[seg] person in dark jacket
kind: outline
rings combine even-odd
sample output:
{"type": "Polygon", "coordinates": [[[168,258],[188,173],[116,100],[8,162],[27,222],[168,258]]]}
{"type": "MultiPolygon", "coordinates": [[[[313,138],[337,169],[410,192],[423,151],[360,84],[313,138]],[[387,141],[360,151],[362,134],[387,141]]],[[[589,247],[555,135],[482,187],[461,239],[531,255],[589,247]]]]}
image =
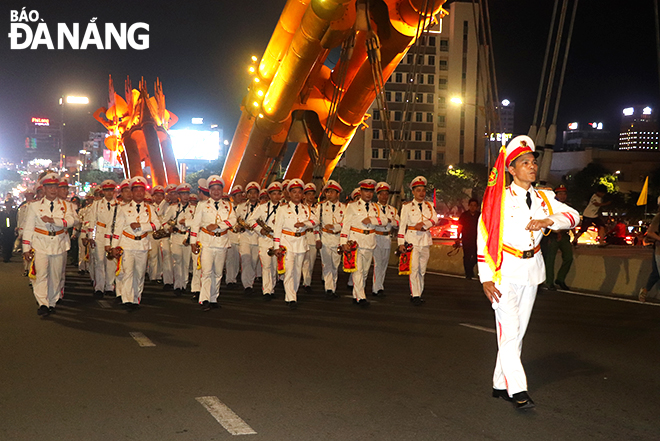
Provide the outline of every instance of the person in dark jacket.
{"type": "Polygon", "coordinates": [[[461,214],[458,221],[459,226],[457,231],[458,237],[456,243],[462,244],[463,252],[463,260],[466,279],[470,280],[475,277],[474,268],[477,263],[477,234],[478,222],[480,214],[478,200],[473,198],[469,200],[468,206],[468,210],[461,214]]]}

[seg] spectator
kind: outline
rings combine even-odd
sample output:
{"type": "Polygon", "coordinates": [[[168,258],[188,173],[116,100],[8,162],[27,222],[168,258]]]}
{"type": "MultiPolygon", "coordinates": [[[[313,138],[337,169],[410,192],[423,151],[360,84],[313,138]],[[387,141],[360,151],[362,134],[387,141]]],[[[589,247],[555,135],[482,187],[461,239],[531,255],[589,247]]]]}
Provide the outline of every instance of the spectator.
{"type": "MultiPolygon", "coordinates": [[[[569,230],[552,231],[542,239],[541,245],[546,269],[546,276],[545,287],[553,291],[557,286],[565,291],[571,289],[566,285],[565,280],[573,261],[573,252],[570,241],[569,230]],[[555,271],[555,260],[558,251],[561,251],[562,259],[562,264],[557,274],[556,280],[554,277],[555,271]]],[[[567,189],[563,184],[554,189],[555,195],[555,199],[560,202],[566,203],[567,197],[567,189]]]]}
{"type": "Polygon", "coordinates": [[[477,263],[477,236],[478,222],[480,214],[479,207],[479,203],[477,199],[471,198],[468,204],[468,210],[462,213],[458,220],[458,227],[456,244],[462,244],[463,252],[463,261],[466,279],[471,280],[474,276],[474,268],[477,263]]]}
{"type": "Polygon", "coordinates": [[[656,214],[648,228],[646,235],[647,241],[652,241],[654,249],[654,257],[652,261],[652,270],[645,287],[641,288],[638,294],[639,301],[644,302],[646,301],[647,294],[660,279],[660,273],[658,269],[660,258],[660,247],[657,242],[660,241],[660,212],[656,214]]]}
{"type": "Polygon", "coordinates": [[[600,208],[611,204],[611,201],[603,202],[603,198],[607,192],[605,185],[601,184],[597,186],[596,193],[591,198],[588,205],[584,210],[582,224],[572,243],[577,247],[578,239],[592,224],[598,228],[599,236],[599,246],[607,246],[605,241],[606,231],[605,224],[600,214],[600,208]]]}

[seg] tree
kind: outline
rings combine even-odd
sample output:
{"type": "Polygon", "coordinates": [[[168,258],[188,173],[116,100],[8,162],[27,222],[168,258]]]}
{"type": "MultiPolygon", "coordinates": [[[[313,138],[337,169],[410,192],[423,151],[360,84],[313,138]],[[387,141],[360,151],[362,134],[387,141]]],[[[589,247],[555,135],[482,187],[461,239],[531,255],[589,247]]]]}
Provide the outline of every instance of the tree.
{"type": "Polygon", "coordinates": [[[80,183],[95,183],[100,185],[104,180],[112,179],[117,182],[123,180],[123,174],[112,172],[107,172],[99,170],[88,170],[80,172],[80,183]]]}
{"type": "Polygon", "coordinates": [[[583,169],[575,174],[572,178],[567,180],[566,185],[568,190],[569,200],[572,206],[581,211],[586,207],[591,196],[594,192],[596,185],[603,184],[608,188],[608,194],[613,194],[618,193],[618,185],[616,176],[601,164],[597,163],[590,163],[583,169]]]}
{"type": "MultiPolygon", "coordinates": [[[[221,175],[224,164],[224,158],[218,159],[207,164],[203,169],[193,173],[188,174],[185,179],[186,183],[190,184],[194,193],[198,191],[198,180],[203,178],[205,179],[212,175],[221,175]]],[[[226,193],[230,189],[225,189],[226,193]]]]}

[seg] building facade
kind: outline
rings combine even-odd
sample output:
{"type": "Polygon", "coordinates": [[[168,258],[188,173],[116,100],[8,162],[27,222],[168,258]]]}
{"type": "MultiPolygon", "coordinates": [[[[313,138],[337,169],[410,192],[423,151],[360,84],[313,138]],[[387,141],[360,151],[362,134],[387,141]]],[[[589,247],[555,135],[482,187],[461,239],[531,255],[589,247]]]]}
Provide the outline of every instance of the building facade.
{"type": "MultiPolygon", "coordinates": [[[[388,106],[395,143],[404,142],[408,168],[430,168],[434,166],[485,161],[485,121],[482,98],[478,92],[478,48],[474,18],[479,16],[472,3],[454,2],[448,6],[449,14],[420,38],[416,61],[414,47],[410,49],[385,85],[385,97],[388,106]]],[[[388,167],[389,150],[386,141],[384,117],[375,101],[369,111],[368,128],[363,131],[358,130],[339,165],[359,169],[383,169],[388,167]]]]}
{"type": "Polygon", "coordinates": [[[655,116],[650,106],[638,106],[624,108],[619,136],[619,150],[653,150],[658,151],[659,143],[659,137],[658,128],[655,116]]]}

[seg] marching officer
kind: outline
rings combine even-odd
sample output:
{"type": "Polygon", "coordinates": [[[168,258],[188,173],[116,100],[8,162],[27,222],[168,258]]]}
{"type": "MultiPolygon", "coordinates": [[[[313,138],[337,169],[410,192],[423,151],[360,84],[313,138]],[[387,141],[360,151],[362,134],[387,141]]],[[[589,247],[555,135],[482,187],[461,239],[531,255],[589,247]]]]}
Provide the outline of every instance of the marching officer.
{"type": "Polygon", "coordinates": [[[144,202],[146,192],[147,182],[141,175],[130,179],[130,186],[132,193],[132,201],[119,207],[116,223],[115,232],[110,238],[106,239],[106,252],[111,251],[116,259],[119,259],[119,273],[116,280],[116,294],[121,297],[126,309],[130,311],[138,309],[143,290],[150,242],[147,240],[148,232],[153,232],[160,228],[160,220],[151,205],[144,202]]]}
{"type": "MultiPolygon", "coordinates": [[[[159,240],[161,252],[161,261],[163,277],[163,291],[169,291],[174,289],[174,275],[171,245],[169,237],[165,237],[159,240]]],[[[168,184],[165,188],[165,197],[158,210],[158,215],[162,218],[167,212],[170,206],[178,203],[178,195],[176,192],[177,185],[173,184],[168,184]]]]}
{"type": "MultiPolygon", "coordinates": [[[[151,246],[148,255],[147,275],[149,276],[149,280],[153,281],[162,280],[162,258],[160,248],[160,240],[153,237],[153,232],[148,235],[151,246]]],[[[152,206],[157,215],[160,217],[165,214],[160,212],[162,202],[163,202],[165,193],[163,185],[155,185],[152,189],[152,206]]]]}
{"type": "Polygon", "coordinates": [[[276,215],[282,196],[282,184],[278,182],[274,182],[269,185],[267,189],[270,200],[267,203],[259,205],[248,220],[254,231],[259,233],[259,255],[262,267],[262,290],[265,300],[269,301],[275,298],[275,286],[277,279],[277,259],[273,252],[275,244],[273,237],[276,215]]]}
{"type": "Polygon", "coordinates": [[[242,230],[240,234],[239,245],[239,253],[241,261],[241,279],[246,295],[252,292],[255,278],[257,274],[257,267],[259,264],[259,234],[252,230],[248,220],[252,215],[259,204],[258,198],[260,190],[260,185],[255,182],[249,182],[245,188],[248,200],[241,204],[235,210],[237,218],[242,230]]]}
{"type": "MultiPolygon", "coordinates": [[[[229,240],[231,245],[227,252],[226,266],[226,283],[228,288],[231,288],[237,285],[237,279],[240,268],[240,255],[239,251],[240,245],[240,234],[232,229],[228,231],[229,240]]],[[[245,200],[242,185],[235,185],[232,189],[230,193],[232,208],[235,214],[238,208],[245,200]]]]}
{"type": "MultiPolygon", "coordinates": [[[[26,216],[29,210],[29,204],[35,201],[35,193],[32,188],[28,188],[25,192],[25,201],[20,205],[18,209],[17,220],[18,225],[17,232],[17,239],[20,247],[22,248],[22,238],[25,222],[26,216]]],[[[28,276],[29,263],[27,260],[24,260],[24,276],[28,276]]]]}
{"type": "MultiPolygon", "coordinates": [[[[64,202],[67,206],[67,210],[71,211],[74,215],[74,223],[68,226],[65,239],[69,250],[71,247],[71,234],[74,228],[80,224],[80,220],[77,211],[71,202],[67,200],[69,193],[69,185],[67,177],[61,177],[58,186],[58,198],[64,202]]],[[[63,261],[61,270],[62,274],[59,287],[60,294],[60,298],[63,298],[64,293],[65,281],[66,267],[68,260],[68,252],[67,255],[63,261]]]]}
{"type": "MultiPolygon", "coordinates": [[[[311,293],[311,284],[314,267],[318,251],[321,248],[322,244],[320,240],[318,225],[307,230],[307,236],[308,250],[303,261],[302,274],[302,284],[304,289],[307,293],[311,293]]],[[[309,183],[304,186],[303,193],[303,201],[314,213],[318,218],[317,208],[316,187],[314,183],[309,183]]]]}
{"type": "Polygon", "coordinates": [[[356,261],[356,270],[352,274],[354,302],[362,307],[370,306],[365,294],[366,280],[371,263],[376,242],[373,226],[387,224],[387,219],[376,203],[372,201],[376,184],[373,179],[366,179],[360,182],[360,199],[348,205],[340,238],[340,243],[346,253],[351,248],[347,241],[353,241],[357,244],[356,261]]]}
{"type": "Polygon", "coordinates": [[[108,238],[113,234],[113,229],[116,224],[119,207],[118,201],[115,198],[116,182],[109,179],[101,182],[101,187],[103,194],[103,199],[94,202],[90,208],[86,217],[89,232],[88,243],[91,248],[90,253],[94,253],[97,264],[94,269],[95,270],[94,283],[94,297],[99,299],[106,295],[114,294],[115,288],[115,282],[116,262],[106,258],[105,243],[108,238]]]}
{"type": "Polygon", "coordinates": [[[377,203],[387,222],[382,225],[374,225],[374,232],[377,246],[374,249],[374,266],[373,275],[372,296],[385,297],[384,286],[384,281],[389,260],[391,245],[391,232],[399,228],[399,217],[395,208],[387,203],[390,195],[390,187],[388,183],[384,182],[379,182],[376,186],[377,203]]]}
{"type": "Polygon", "coordinates": [[[540,244],[544,229],[565,230],[576,227],[580,219],[577,211],[555,199],[551,191],[535,190],[532,185],[536,178],[538,169],[534,144],[530,137],[518,136],[502,149],[489,178],[489,182],[484,198],[478,238],[478,269],[484,292],[495,310],[496,325],[499,349],[493,379],[493,397],[513,402],[515,408],[522,409],[534,407],[534,403],[528,394],[526,376],[521,361],[522,342],[529,320],[539,284],[545,280],[545,269],[540,244]],[[512,184],[505,189],[505,167],[513,178],[512,184]]]}
{"type": "Polygon", "coordinates": [[[336,289],[338,273],[338,268],[341,258],[340,254],[337,251],[340,241],[340,235],[342,228],[343,221],[346,210],[346,204],[339,202],[339,196],[342,191],[342,187],[337,181],[329,180],[326,185],[324,191],[326,197],[326,201],[320,204],[318,209],[319,217],[319,225],[321,229],[321,238],[322,246],[320,251],[322,264],[322,273],[326,295],[330,299],[337,298],[336,289]]]}
{"type": "Polygon", "coordinates": [[[62,267],[71,244],[66,239],[68,227],[74,224],[77,217],[76,213],[69,209],[66,203],[57,197],[59,179],[57,174],[49,172],[41,180],[44,190],[44,198],[29,205],[23,233],[23,258],[32,262],[36,273],[33,283],[33,291],[39,306],[37,313],[41,316],[47,316],[55,312],[55,306],[60,297],[60,283],[62,276],[62,267]]]}
{"type": "Polygon", "coordinates": [[[235,211],[230,203],[221,199],[225,182],[220,176],[213,175],[208,178],[208,185],[210,196],[208,200],[199,203],[191,224],[191,234],[192,250],[194,254],[201,253],[200,259],[201,263],[201,289],[199,299],[203,311],[208,311],[213,308],[219,308],[217,301],[228,249],[230,245],[228,231],[235,225],[237,220],[235,211]]]}
{"type": "Polygon", "coordinates": [[[189,202],[191,186],[186,183],[182,183],[177,187],[177,191],[180,202],[170,205],[162,220],[163,224],[169,222],[175,224],[171,227],[170,246],[173,262],[173,271],[174,293],[176,297],[181,296],[186,289],[188,281],[191,256],[189,229],[187,225],[193,218],[195,211],[194,207],[189,202]]]}
{"type": "Polygon", "coordinates": [[[290,202],[286,205],[280,207],[277,211],[273,236],[278,256],[284,255],[285,267],[284,287],[286,295],[285,300],[291,309],[297,309],[297,292],[301,278],[301,272],[303,260],[308,248],[306,236],[306,230],[314,227],[318,224],[318,220],[312,210],[302,202],[304,182],[299,179],[291,179],[288,185],[288,191],[290,202]]]}
{"type": "Polygon", "coordinates": [[[410,186],[414,199],[402,206],[400,220],[400,229],[398,235],[399,250],[403,252],[406,243],[413,245],[410,260],[410,277],[411,301],[416,307],[424,303],[422,296],[424,289],[424,278],[430,254],[430,247],[432,243],[432,237],[429,229],[436,225],[438,217],[434,207],[426,198],[426,191],[427,179],[421,175],[412,180],[410,186]]]}

